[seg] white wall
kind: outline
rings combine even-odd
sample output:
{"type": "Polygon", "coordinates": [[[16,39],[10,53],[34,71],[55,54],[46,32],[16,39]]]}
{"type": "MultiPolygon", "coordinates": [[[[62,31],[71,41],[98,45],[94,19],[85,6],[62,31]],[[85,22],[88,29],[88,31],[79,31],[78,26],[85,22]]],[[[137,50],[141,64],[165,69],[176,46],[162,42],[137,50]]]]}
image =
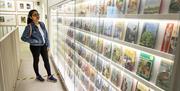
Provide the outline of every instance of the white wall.
{"type": "Polygon", "coordinates": [[[64,0],[48,0],[48,7],[49,7],[53,5],[59,3],[57,2],[66,1],[64,0]]]}

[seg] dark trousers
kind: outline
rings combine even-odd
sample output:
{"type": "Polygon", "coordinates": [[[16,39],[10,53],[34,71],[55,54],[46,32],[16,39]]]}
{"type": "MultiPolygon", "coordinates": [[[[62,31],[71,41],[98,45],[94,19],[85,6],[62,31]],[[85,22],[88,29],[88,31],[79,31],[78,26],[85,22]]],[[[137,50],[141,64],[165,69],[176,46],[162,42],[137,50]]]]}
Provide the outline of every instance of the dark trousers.
{"type": "Polygon", "coordinates": [[[30,45],[30,49],[33,56],[33,66],[36,76],[40,76],[39,71],[38,65],[39,63],[39,59],[40,53],[44,62],[44,66],[47,72],[48,76],[52,75],[51,74],[51,71],[49,62],[48,55],[47,46],[46,45],[42,46],[34,46],[30,45]]]}

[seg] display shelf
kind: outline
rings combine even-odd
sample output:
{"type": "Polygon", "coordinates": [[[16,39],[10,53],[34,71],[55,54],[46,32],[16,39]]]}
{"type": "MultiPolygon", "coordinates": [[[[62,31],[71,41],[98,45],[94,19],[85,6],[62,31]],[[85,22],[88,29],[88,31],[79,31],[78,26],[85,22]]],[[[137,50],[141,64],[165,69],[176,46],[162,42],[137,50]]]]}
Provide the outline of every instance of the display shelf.
{"type": "Polygon", "coordinates": [[[110,17],[105,16],[107,15],[100,16],[100,18],[121,18],[136,19],[150,19],[165,20],[178,20],[180,16],[178,15],[180,14],[173,14],[169,13],[171,14],[131,14],[117,15],[110,17]]]}
{"type": "MultiPolygon", "coordinates": [[[[81,74],[84,75],[84,76],[89,82],[90,83],[92,84],[93,83],[86,75],[82,70],[82,69],[79,68],[77,64],[74,63],[74,61],[72,61],[73,63],[78,70],[80,70],[81,74]]],[[[75,55],[77,55],[81,58],[82,58],[84,62],[91,66],[90,64],[86,62],[84,58],[83,58],[76,52],[75,51],[75,55]]],[[[79,81],[80,83],[83,87],[84,89],[85,87],[77,76],[75,76],[79,81]]],[[[74,50],[67,45],[73,52],[74,50]]],[[[71,59],[68,55],[68,59],[69,58],[72,60],[74,59],[71,59]]],[[[67,53],[66,54],[67,56],[67,53]]]]}
{"type": "MultiPolygon", "coordinates": [[[[78,55],[82,60],[83,58],[83,61],[87,64],[93,69],[94,69],[97,74],[98,72],[98,74],[101,78],[107,82],[109,83],[107,84],[109,84],[115,88],[118,89],[115,85],[110,82],[110,80],[109,80],[105,77],[101,74],[103,73],[101,73],[96,70],[95,69],[89,62],[85,61],[86,59],[82,57],[76,52],[75,51],[75,55],[78,55]]],[[[87,77],[84,73],[84,71],[83,73],[81,69],[80,69],[84,76],[85,75],[87,77]]],[[[88,79],[91,83],[92,83],[92,81],[88,79]]],[[[81,45],[82,46],[79,42],[78,45],[81,45]]],[[[73,49],[69,47],[72,51],[73,49]]],[[[75,66],[79,68],[77,65],[75,66]]],[[[67,44],[67,46],[68,46],[68,45],[67,44]]],[[[84,49],[84,46],[83,47],[84,49]]],[[[87,49],[86,48],[86,50],[87,50],[87,49]]]]}
{"type": "MultiPolygon", "coordinates": [[[[73,84],[70,79],[68,79],[65,75],[65,74],[61,76],[63,76],[62,79],[64,83],[65,81],[66,86],[70,86],[73,87],[73,84]]],[[[65,72],[65,70],[61,64],[57,65],[59,64],[55,64],[55,65],[59,71],[60,73],[61,74],[65,72]]],[[[67,90],[68,88],[68,91],[74,91],[74,88],[70,88],[66,87],[67,90]]],[[[64,57],[59,57],[63,62],[65,60],[64,57]]],[[[54,59],[56,57],[52,55],[54,59]]],[[[57,60],[56,58],[55,60],[57,60]]]]}
{"type": "MultiPolygon", "coordinates": [[[[84,33],[88,35],[102,38],[106,40],[108,40],[119,44],[124,46],[133,48],[137,50],[143,51],[153,55],[158,56],[162,58],[164,58],[170,60],[174,60],[175,55],[174,57],[174,55],[159,51],[159,50],[154,49],[142,46],[141,46],[137,44],[130,43],[122,40],[113,39],[112,37],[108,37],[104,35],[99,35],[95,33],[83,30],[84,29],[81,29],[73,27],[68,27],[70,28],[73,30],[77,30],[82,33],[84,33]]],[[[69,26],[65,26],[67,27],[69,26]]]]}
{"type": "MultiPolygon", "coordinates": [[[[109,59],[100,54],[99,53],[99,57],[100,57],[107,61],[113,63],[111,64],[118,68],[122,71],[129,75],[137,80],[141,82],[150,88],[155,90],[156,91],[165,91],[154,84],[148,81],[137,75],[137,74],[130,71],[118,64],[114,62],[113,62],[109,59]]],[[[92,52],[97,54],[97,52],[91,49],[85,45],[77,41],[75,42],[82,46],[86,49],[87,49],[92,52]]]]}
{"type": "MultiPolygon", "coordinates": [[[[115,18],[114,19],[118,18],[118,19],[122,18],[127,19],[146,19],[161,20],[178,20],[180,18],[180,14],[176,14],[171,13],[167,14],[131,14],[117,15],[108,16],[106,15],[93,16],[89,15],[83,16],[76,16],[77,19],[78,18],[99,18],[97,19],[102,18],[113,18],[111,19],[115,18]]],[[[74,16],[76,15],[73,14],[59,14],[63,16],[62,17],[76,18],[75,17],[74,16]]]]}

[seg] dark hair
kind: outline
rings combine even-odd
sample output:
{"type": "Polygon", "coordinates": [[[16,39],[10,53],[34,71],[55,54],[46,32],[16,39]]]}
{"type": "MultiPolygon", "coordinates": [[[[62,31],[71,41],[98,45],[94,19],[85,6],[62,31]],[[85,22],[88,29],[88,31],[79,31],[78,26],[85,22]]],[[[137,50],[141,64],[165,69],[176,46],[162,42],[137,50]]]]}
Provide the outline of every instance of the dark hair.
{"type": "Polygon", "coordinates": [[[33,12],[39,12],[37,10],[33,9],[34,10],[30,10],[28,14],[27,23],[28,24],[34,21],[31,19],[33,12]]]}

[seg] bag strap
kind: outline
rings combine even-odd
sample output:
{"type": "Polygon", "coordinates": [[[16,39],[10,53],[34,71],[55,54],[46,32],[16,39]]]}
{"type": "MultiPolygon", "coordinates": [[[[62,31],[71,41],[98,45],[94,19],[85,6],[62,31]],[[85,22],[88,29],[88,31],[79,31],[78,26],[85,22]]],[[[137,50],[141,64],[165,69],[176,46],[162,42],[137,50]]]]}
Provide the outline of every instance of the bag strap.
{"type": "Polygon", "coordinates": [[[31,24],[29,24],[30,28],[29,37],[31,37],[32,33],[32,28],[31,24]]]}

